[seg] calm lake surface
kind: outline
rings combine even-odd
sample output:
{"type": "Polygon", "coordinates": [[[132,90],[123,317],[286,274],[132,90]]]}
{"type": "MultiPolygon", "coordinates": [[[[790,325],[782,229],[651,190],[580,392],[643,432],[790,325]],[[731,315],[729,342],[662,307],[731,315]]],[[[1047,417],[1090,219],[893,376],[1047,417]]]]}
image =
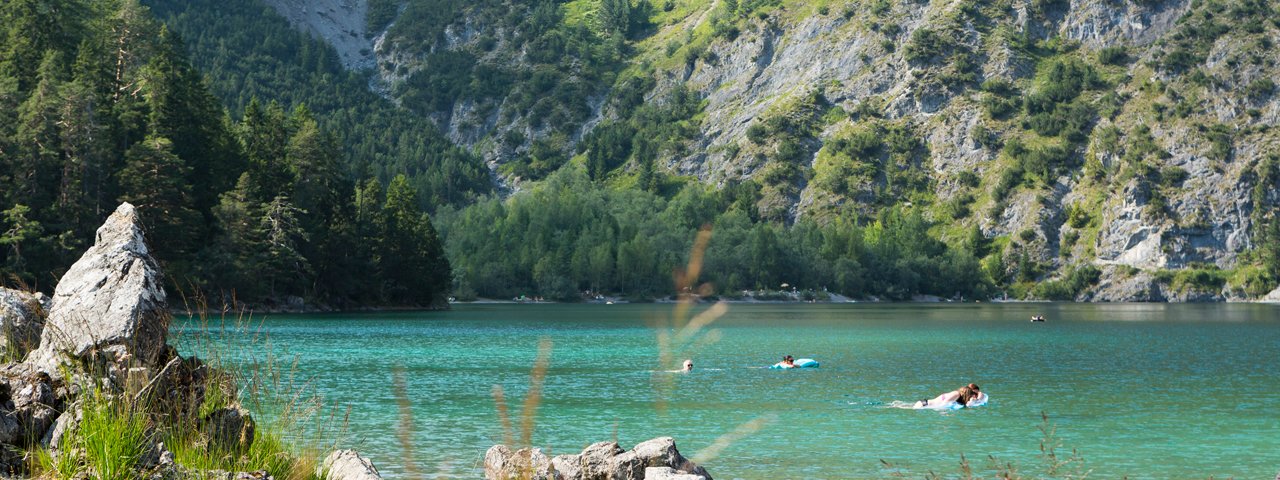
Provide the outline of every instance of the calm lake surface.
{"type": "Polygon", "coordinates": [[[722,435],[740,434],[704,465],[716,479],[884,478],[899,470],[919,479],[929,471],[956,475],[962,453],[979,470],[988,469],[990,454],[1028,474],[1042,473],[1040,412],[1048,413],[1064,455],[1077,448],[1094,478],[1273,478],[1280,469],[1280,309],[1272,305],[1057,304],[733,305],[675,357],[694,359],[696,369],[689,374],[659,372],[658,323],[671,325],[674,305],[458,305],[450,312],[269,316],[260,323],[276,348],[285,347],[299,370],[330,403],[351,407],[350,427],[360,449],[391,479],[405,472],[404,449],[397,437],[400,408],[392,385],[393,369],[402,367],[413,417],[412,440],[418,470],[436,478],[479,478],[484,450],[502,440],[503,432],[491,392],[495,384],[504,388],[516,426],[541,338],[551,339],[552,353],[532,442],[553,454],[576,453],[588,443],[616,438],[626,448],[656,436],[673,436],[686,457],[708,448],[722,435]],[[991,396],[988,406],[945,413],[889,408],[887,404],[933,396],[973,381],[991,396]],[[819,359],[820,369],[784,371],[762,369],[784,354],[819,359]],[[1027,322],[1035,312],[1047,316],[1048,323],[1027,322]]]}

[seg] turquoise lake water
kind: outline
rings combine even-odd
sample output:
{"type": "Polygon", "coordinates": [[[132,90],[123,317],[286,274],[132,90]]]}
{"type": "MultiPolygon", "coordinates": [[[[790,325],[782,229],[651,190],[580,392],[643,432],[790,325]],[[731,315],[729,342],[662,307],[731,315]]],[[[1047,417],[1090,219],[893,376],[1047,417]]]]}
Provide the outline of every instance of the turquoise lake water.
{"type": "Polygon", "coordinates": [[[588,443],[616,438],[624,447],[658,436],[673,436],[686,457],[705,450],[726,433],[736,437],[704,465],[716,479],[796,479],[883,478],[902,471],[917,479],[930,471],[957,475],[961,454],[978,470],[987,469],[990,454],[1030,475],[1045,472],[1039,448],[1041,412],[1047,412],[1065,456],[1077,448],[1093,478],[1274,478],[1280,468],[1280,307],[1270,305],[1058,304],[731,305],[725,315],[711,323],[677,359],[693,358],[696,369],[689,374],[660,372],[656,323],[671,323],[673,305],[457,305],[452,311],[276,316],[261,318],[262,332],[297,361],[297,370],[330,403],[350,408],[351,444],[369,456],[389,479],[405,472],[404,447],[397,437],[400,407],[392,385],[393,369],[402,368],[413,418],[411,442],[416,468],[435,478],[479,478],[484,450],[502,440],[503,432],[491,390],[501,384],[517,421],[541,338],[551,339],[552,353],[532,442],[553,454],[576,453],[588,443]],[[991,396],[988,406],[945,413],[888,408],[890,403],[931,397],[969,382],[976,382],[991,396]],[[786,371],[762,369],[784,354],[818,359],[822,368],[786,371]],[[1047,324],[1026,321],[1035,312],[1047,316],[1047,324]]]}

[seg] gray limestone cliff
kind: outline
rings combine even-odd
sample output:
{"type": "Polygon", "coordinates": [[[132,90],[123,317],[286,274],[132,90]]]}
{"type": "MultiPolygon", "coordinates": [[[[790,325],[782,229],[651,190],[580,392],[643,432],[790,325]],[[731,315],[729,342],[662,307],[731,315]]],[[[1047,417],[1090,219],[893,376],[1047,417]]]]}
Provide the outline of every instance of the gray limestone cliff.
{"type": "MultiPolygon", "coordinates": [[[[1276,185],[1258,185],[1262,161],[1280,153],[1280,100],[1273,79],[1279,76],[1274,43],[1280,24],[1250,11],[1250,4],[1155,0],[961,1],[941,2],[868,1],[821,7],[783,0],[749,14],[727,14],[725,1],[686,2],[630,43],[628,67],[650,72],[656,86],[644,96],[650,102],[678,89],[690,88],[705,100],[688,147],[656,154],[659,167],[717,185],[751,179],[764,185],[759,207],[768,217],[789,222],[850,209],[869,215],[885,204],[926,200],[926,216],[956,232],[977,225],[986,239],[1008,245],[1003,261],[1012,264],[1024,255],[1039,268],[1041,280],[1061,278],[1087,264],[1103,272],[1096,288],[1077,297],[1082,300],[1241,299],[1266,293],[1197,287],[1193,292],[1174,292],[1160,272],[1193,268],[1233,269],[1254,244],[1259,208],[1280,205],[1276,185]],[[1057,106],[1081,124],[1071,135],[1035,116],[1025,98],[1046,92],[1055,67],[1073,62],[1087,65],[1097,80],[1057,106]],[[840,143],[864,131],[912,139],[914,147],[851,159],[873,173],[831,179],[840,143]],[[751,131],[779,117],[805,128],[794,140],[752,139],[751,131]],[[1029,158],[1046,153],[1058,166],[1037,174],[1025,173],[1007,144],[1028,145],[1029,158]],[[735,25],[730,33],[719,34],[725,21],[735,25]],[[792,159],[780,160],[784,148],[792,151],[792,159]]],[[[427,65],[423,56],[443,51],[476,52],[480,62],[521,66],[529,51],[514,51],[523,32],[506,30],[483,8],[463,8],[441,28],[427,53],[386,38],[385,32],[323,33],[341,51],[351,36],[376,40],[377,83],[396,86],[427,65]]],[[[516,101],[500,94],[491,98],[456,97],[450,107],[431,115],[452,140],[479,153],[496,172],[539,139],[559,135],[510,107],[516,101]]],[[[590,113],[573,134],[555,138],[569,155],[591,127],[621,115],[604,101],[619,85],[602,84],[600,97],[587,99],[590,113]]],[[[290,19],[334,8],[328,0],[271,0],[290,19]]]]}

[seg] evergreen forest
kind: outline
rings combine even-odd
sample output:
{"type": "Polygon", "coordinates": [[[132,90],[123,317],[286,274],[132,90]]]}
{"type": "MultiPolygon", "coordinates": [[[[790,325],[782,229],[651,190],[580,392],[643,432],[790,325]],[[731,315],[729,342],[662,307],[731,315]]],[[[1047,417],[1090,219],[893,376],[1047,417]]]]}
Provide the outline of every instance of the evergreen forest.
{"type": "Polygon", "coordinates": [[[135,0],[14,0],[0,6],[0,129],[0,272],[6,284],[50,291],[59,277],[93,241],[95,229],[119,202],[132,202],[142,213],[152,253],[162,262],[171,294],[204,295],[216,304],[225,300],[284,307],[306,301],[332,308],[378,305],[439,306],[447,295],[451,275],[439,238],[422,206],[419,191],[404,174],[381,179],[351,169],[342,140],[303,102],[283,106],[278,100],[252,99],[232,110],[210,91],[205,75],[191,65],[184,41],[135,0]]]}

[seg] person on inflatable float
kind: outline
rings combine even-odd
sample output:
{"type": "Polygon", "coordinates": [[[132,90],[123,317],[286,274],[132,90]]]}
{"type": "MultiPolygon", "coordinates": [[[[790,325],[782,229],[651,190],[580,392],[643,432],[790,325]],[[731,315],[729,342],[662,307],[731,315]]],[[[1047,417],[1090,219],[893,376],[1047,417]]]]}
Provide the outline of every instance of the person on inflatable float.
{"type": "Polygon", "coordinates": [[[789,355],[785,355],[781,363],[780,362],[781,367],[786,368],[793,368],[797,365],[795,365],[793,356],[789,355]]]}
{"type": "Polygon", "coordinates": [[[916,408],[938,405],[945,405],[953,402],[961,406],[969,406],[978,404],[984,395],[980,390],[979,386],[973,383],[972,383],[953,391],[941,394],[933,399],[925,399],[916,403],[916,408]]]}

